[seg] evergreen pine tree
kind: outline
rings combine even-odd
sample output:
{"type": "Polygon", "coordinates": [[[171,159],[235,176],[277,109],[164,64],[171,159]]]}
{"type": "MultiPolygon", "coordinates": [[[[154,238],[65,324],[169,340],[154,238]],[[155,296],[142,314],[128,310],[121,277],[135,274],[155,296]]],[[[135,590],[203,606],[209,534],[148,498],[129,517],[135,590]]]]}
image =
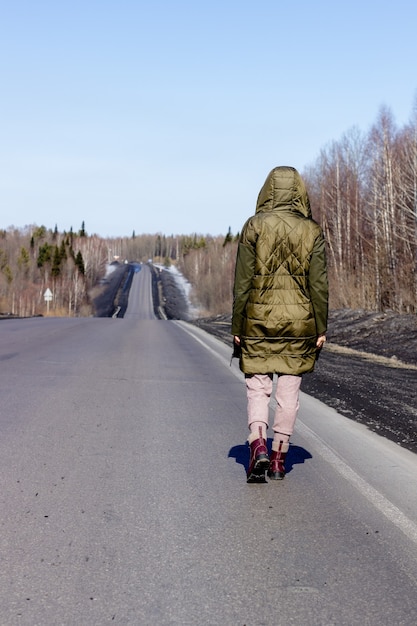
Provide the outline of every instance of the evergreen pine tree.
{"type": "Polygon", "coordinates": [[[61,269],[60,270],[61,262],[61,257],[60,250],[58,246],[55,246],[52,264],[51,274],[55,277],[59,276],[61,269]]]}
{"type": "Polygon", "coordinates": [[[223,243],[223,247],[225,247],[227,244],[232,242],[233,240],[233,238],[231,232],[231,227],[229,226],[228,232],[225,238],[223,243]]]}
{"type": "Polygon", "coordinates": [[[75,264],[77,267],[80,273],[83,275],[85,274],[85,268],[83,259],[81,251],[78,251],[78,252],[75,258],[75,264]]]}

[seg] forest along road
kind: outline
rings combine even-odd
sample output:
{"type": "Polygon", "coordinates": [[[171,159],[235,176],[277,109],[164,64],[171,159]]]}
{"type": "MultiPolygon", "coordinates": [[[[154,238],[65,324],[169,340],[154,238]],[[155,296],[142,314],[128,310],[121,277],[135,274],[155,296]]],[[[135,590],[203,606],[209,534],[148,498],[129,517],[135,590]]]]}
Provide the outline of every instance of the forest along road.
{"type": "Polygon", "coordinates": [[[417,612],[417,457],[304,394],[298,423],[288,458],[288,473],[284,481],[246,485],[247,446],[245,385],[235,362],[230,367],[230,349],[220,341],[188,323],[156,320],[149,305],[148,268],[144,267],[135,276],[126,319],[47,319],[7,320],[0,322],[1,398],[0,437],[1,514],[0,623],[9,626],[86,624],[235,625],[414,625],[417,612]]]}

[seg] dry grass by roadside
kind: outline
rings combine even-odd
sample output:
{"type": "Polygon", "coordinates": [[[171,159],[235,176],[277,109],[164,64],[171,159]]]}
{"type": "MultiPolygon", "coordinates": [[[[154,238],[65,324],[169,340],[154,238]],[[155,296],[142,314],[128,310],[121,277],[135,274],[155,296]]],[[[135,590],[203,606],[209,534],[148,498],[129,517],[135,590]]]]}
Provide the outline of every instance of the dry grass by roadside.
{"type": "Polygon", "coordinates": [[[363,359],[391,367],[402,369],[417,370],[417,365],[404,362],[394,357],[385,357],[380,355],[367,352],[329,342],[326,342],[325,350],[338,354],[349,355],[354,355],[362,358],[363,359]]]}

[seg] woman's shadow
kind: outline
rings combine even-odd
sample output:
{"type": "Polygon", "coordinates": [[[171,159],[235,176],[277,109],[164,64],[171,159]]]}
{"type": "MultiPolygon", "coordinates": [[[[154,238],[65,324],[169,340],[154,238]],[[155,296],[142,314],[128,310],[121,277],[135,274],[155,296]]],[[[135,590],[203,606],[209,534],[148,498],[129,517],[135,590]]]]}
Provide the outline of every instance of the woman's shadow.
{"type": "MultiPolygon", "coordinates": [[[[311,453],[299,446],[290,443],[290,445],[285,462],[285,470],[287,474],[291,472],[294,465],[304,463],[306,459],[311,459],[312,457],[311,453]]],[[[236,463],[243,465],[246,473],[248,471],[249,461],[249,454],[250,452],[248,442],[242,445],[237,445],[231,448],[228,454],[228,458],[235,458],[236,463]]],[[[270,437],[267,442],[269,453],[271,452],[272,439],[270,437]]]]}

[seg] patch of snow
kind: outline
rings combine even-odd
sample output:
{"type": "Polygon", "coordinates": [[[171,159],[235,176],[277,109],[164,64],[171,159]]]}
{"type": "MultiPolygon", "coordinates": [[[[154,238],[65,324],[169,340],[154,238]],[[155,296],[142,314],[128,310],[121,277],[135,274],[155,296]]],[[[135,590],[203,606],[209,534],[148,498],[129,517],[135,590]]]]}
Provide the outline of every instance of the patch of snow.
{"type": "Polygon", "coordinates": [[[158,267],[171,273],[174,279],[177,286],[182,292],[184,295],[188,305],[188,312],[191,318],[196,318],[199,316],[199,310],[191,301],[190,297],[192,286],[182,274],[175,265],[171,265],[167,267],[160,265],[158,267]]]}
{"type": "Polygon", "coordinates": [[[117,266],[113,264],[108,264],[106,267],[106,268],[105,278],[109,278],[107,277],[114,272],[117,266]]]}

